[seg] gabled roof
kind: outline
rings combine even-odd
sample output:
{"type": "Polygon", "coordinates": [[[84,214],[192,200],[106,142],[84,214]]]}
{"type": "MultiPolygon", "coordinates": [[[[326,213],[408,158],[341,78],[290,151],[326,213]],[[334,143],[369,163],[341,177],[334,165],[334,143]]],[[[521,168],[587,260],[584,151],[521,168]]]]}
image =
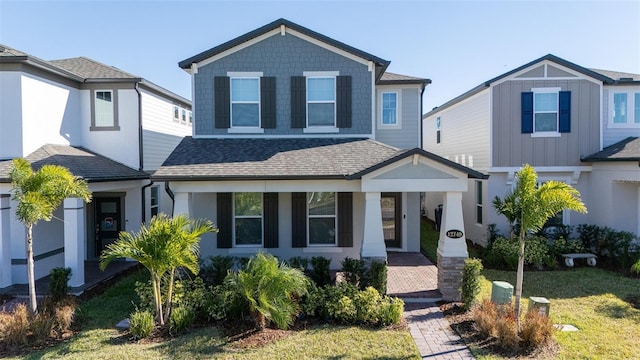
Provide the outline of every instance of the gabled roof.
{"type": "Polygon", "coordinates": [[[640,81],[640,74],[622,72],[616,71],[597,69],[589,69],[598,73],[610,78],[610,79],[614,80],[616,84],[623,84],[632,82],[636,82],[640,81]]]}
{"type": "Polygon", "coordinates": [[[88,79],[119,79],[140,80],[141,78],[121,70],[115,67],[106,65],[95,60],[84,57],[75,57],[77,58],[72,58],[56,60],[51,60],[50,62],[55,65],[77,74],[82,77],[88,79]]]}
{"type": "Polygon", "coordinates": [[[245,180],[250,179],[273,180],[322,179],[358,179],[370,172],[411,155],[417,153],[462,171],[473,177],[481,177],[482,174],[419,149],[401,150],[370,139],[328,138],[230,139],[195,139],[191,137],[185,137],[163,164],[153,175],[153,179],[163,181],[214,180],[245,180]]]}
{"type": "MultiPolygon", "coordinates": [[[[58,165],[63,166],[70,170],[75,176],[78,176],[89,182],[99,182],[133,180],[148,179],[150,175],[141,171],[135,170],[115,161],[82,148],[63,145],[58,145],[46,144],[24,158],[30,162],[35,171],[46,165],[58,165]]],[[[0,161],[0,182],[10,182],[9,173],[13,165],[12,160],[0,161]]]]}
{"type": "Polygon", "coordinates": [[[636,137],[629,137],[619,142],[611,145],[596,153],[581,159],[581,161],[586,162],[622,161],[640,161],[640,138],[636,137]]]}
{"type": "Polygon", "coordinates": [[[184,60],[179,62],[179,67],[186,69],[190,68],[192,63],[197,63],[214,56],[275,29],[279,28],[282,25],[327,44],[367,60],[375,62],[378,72],[378,79],[390,62],[331,38],[285,19],[281,18],[261,27],[217,46],[184,60]]]}
{"type": "Polygon", "coordinates": [[[493,83],[512,75],[545,60],[550,61],[590,77],[601,81],[605,84],[615,84],[617,81],[603,74],[587,68],[578,65],[551,54],[548,54],[519,67],[482,83],[468,91],[438,107],[437,107],[423,115],[423,118],[430,116],[435,113],[462,101],[480,92],[489,87],[493,83]]]}

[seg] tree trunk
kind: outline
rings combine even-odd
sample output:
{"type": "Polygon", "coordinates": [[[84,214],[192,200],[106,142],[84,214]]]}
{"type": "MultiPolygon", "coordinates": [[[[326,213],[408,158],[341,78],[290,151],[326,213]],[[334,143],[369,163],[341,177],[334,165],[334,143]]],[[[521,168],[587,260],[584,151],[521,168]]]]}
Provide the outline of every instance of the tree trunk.
{"type": "Polygon", "coordinates": [[[26,250],[27,262],[28,283],[29,291],[29,298],[30,310],[32,314],[37,314],[37,303],[35,283],[34,267],[33,248],[33,235],[32,231],[33,225],[28,223],[27,228],[26,250]]]}
{"type": "Polygon", "coordinates": [[[523,282],[524,262],[525,239],[525,235],[523,230],[521,228],[520,235],[520,242],[518,264],[517,272],[516,287],[515,313],[517,324],[518,331],[520,331],[521,326],[520,317],[520,310],[522,291],[523,282]]]}
{"type": "Polygon", "coordinates": [[[153,285],[155,302],[156,312],[156,317],[160,326],[164,326],[164,321],[162,308],[161,287],[161,278],[154,274],[152,276],[152,281],[153,285]]]}
{"type": "Polygon", "coordinates": [[[164,317],[165,319],[169,319],[171,309],[172,297],[173,286],[174,282],[174,278],[175,270],[171,270],[170,276],[169,285],[165,310],[165,314],[164,317]]]}

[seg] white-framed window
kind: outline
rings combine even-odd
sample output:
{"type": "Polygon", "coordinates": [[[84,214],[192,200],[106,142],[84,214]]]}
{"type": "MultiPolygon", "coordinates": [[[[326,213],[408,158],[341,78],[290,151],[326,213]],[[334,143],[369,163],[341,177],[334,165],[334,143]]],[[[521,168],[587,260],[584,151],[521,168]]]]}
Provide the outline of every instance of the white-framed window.
{"type": "Polygon", "coordinates": [[[336,127],[336,76],[307,76],[306,80],[307,98],[307,127],[336,127]]]}
{"type": "Polygon", "coordinates": [[[436,143],[439,144],[441,143],[441,118],[438,116],[436,119],[436,143]]]}
{"type": "Polygon", "coordinates": [[[181,112],[182,119],[181,117],[181,119],[183,123],[186,122],[187,118],[187,113],[186,109],[182,109],[181,112]]]}
{"type": "Polygon", "coordinates": [[[231,108],[231,128],[260,128],[260,76],[239,76],[230,78],[231,108]]]}
{"type": "Polygon", "coordinates": [[[392,92],[382,92],[381,97],[381,126],[395,126],[399,125],[399,96],[398,92],[394,91],[392,92]]]}
{"type": "Polygon", "coordinates": [[[236,246],[262,246],[263,242],[263,198],[262,193],[249,192],[233,193],[234,235],[234,241],[236,246]]]}
{"type": "Polygon", "coordinates": [[[158,215],[159,209],[159,188],[158,186],[154,186],[150,188],[150,211],[151,217],[156,216],[158,215]]]}
{"type": "Polygon", "coordinates": [[[98,128],[112,128],[117,127],[117,124],[115,114],[115,99],[113,90],[96,90],[94,93],[94,110],[93,127],[98,128]]]}
{"type": "Polygon", "coordinates": [[[179,121],[179,106],[175,105],[174,104],[173,113],[173,117],[175,121],[179,121]]]}
{"type": "Polygon", "coordinates": [[[532,88],[533,96],[533,128],[534,134],[544,135],[553,134],[559,134],[559,96],[560,88],[532,88]]]}
{"type": "Polygon", "coordinates": [[[333,192],[307,192],[308,238],[308,244],[311,246],[333,246],[337,245],[337,193],[333,192]]]}
{"type": "Polygon", "coordinates": [[[192,111],[189,111],[189,115],[188,120],[189,125],[191,125],[193,122],[193,115],[192,111]]]}
{"type": "Polygon", "coordinates": [[[478,180],[476,180],[476,213],[476,223],[479,224],[483,224],[483,196],[482,181],[478,180]]]}
{"type": "Polygon", "coordinates": [[[610,96],[609,127],[640,127],[640,91],[636,90],[636,91],[613,91],[610,96]]]}

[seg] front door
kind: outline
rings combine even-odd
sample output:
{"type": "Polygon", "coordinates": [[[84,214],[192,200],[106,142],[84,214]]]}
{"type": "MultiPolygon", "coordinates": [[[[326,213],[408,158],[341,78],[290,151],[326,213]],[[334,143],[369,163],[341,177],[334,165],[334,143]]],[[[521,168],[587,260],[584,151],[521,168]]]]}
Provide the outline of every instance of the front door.
{"type": "Polygon", "coordinates": [[[401,236],[402,224],[402,193],[381,193],[381,206],[383,229],[385,243],[387,247],[396,248],[402,248],[401,236]]]}
{"type": "Polygon", "coordinates": [[[98,198],[94,198],[95,206],[95,217],[96,221],[95,234],[95,256],[99,257],[101,253],[107,245],[115,241],[118,237],[118,235],[122,228],[121,219],[121,199],[118,197],[100,197],[98,198]]]}

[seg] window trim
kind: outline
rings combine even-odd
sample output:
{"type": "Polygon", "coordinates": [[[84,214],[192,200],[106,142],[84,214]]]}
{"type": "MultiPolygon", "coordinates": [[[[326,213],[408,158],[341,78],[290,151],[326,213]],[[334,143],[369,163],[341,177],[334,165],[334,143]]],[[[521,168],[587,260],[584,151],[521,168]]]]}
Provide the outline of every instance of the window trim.
{"type": "MultiPolygon", "coordinates": [[[[263,193],[255,193],[260,194],[260,207],[261,215],[259,216],[261,223],[260,230],[261,228],[261,240],[260,244],[237,244],[236,240],[236,218],[247,219],[255,219],[259,217],[255,215],[236,215],[235,211],[236,207],[235,198],[236,200],[236,191],[232,195],[232,248],[264,248],[264,198],[263,193]]],[[[240,193],[244,193],[244,192],[237,192],[240,193]]],[[[248,193],[252,192],[245,192],[248,193]]]]}
{"type": "Polygon", "coordinates": [[[181,123],[186,123],[187,119],[187,110],[185,108],[181,108],[181,123]]]}
{"type": "Polygon", "coordinates": [[[173,110],[173,119],[175,122],[179,122],[180,107],[178,105],[174,105],[173,110]]]}
{"type": "Polygon", "coordinates": [[[306,221],[307,243],[307,247],[320,247],[318,248],[327,247],[338,247],[339,243],[338,238],[339,234],[338,229],[338,192],[334,191],[319,191],[322,192],[328,192],[334,194],[334,215],[311,215],[309,212],[309,196],[310,192],[306,192],[306,221]],[[325,243],[319,244],[315,244],[311,243],[310,232],[310,218],[334,218],[334,229],[335,235],[333,244],[325,243]]]}
{"type": "Polygon", "coordinates": [[[96,89],[91,91],[91,99],[90,103],[91,109],[91,120],[90,131],[120,131],[118,116],[118,93],[117,89],[96,89]],[[111,107],[113,116],[113,125],[109,126],[96,126],[96,97],[99,92],[110,92],[112,97],[111,107]]]}
{"type": "Polygon", "coordinates": [[[262,73],[239,73],[235,72],[233,73],[228,73],[229,79],[229,99],[230,103],[229,112],[229,125],[228,132],[263,132],[261,115],[261,83],[260,78],[262,77],[262,73]],[[233,120],[233,104],[255,104],[258,108],[258,124],[255,126],[242,126],[234,125],[233,120]],[[256,80],[258,86],[257,101],[233,101],[233,82],[237,79],[249,79],[256,80]],[[262,131],[257,131],[254,129],[261,129],[262,131]],[[235,131],[231,129],[236,129],[235,131]]]}
{"type": "Polygon", "coordinates": [[[441,118],[442,117],[438,116],[436,118],[436,144],[441,144],[441,118]]]}
{"type": "Polygon", "coordinates": [[[401,120],[401,90],[397,89],[398,90],[381,90],[378,97],[379,105],[378,109],[379,113],[378,129],[399,129],[402,127],[401,120]],[[395,94],[396,98],[396,109],[395,107],[396,122],[393,124],[384,124],[384,94],[395,94]]]}
{"type": "Polygon", "coordinates": [[[611,89],[608,98],[609,107],[607,117],[607,128],[640,128],[640,111],[638,112],[639,118],[636,118],[636,107],[640,108],[640,104],[636,104],[636,96],[640,102],[640,89],[628,90],[619,90],[611,89]],[[614,99],[616,94],[624,94],[627,98],[626,111],[627,109],[627,118],[625,123],[614,123],[615,106],[614,99]]]}
{"type": "Polygon", "coordinates": [[[560,92],[563,89],[559,87],[546,87],[544,88],[532,88],[531,91],[533,94],[533,132],[531,133],[531,137],[561,137],[560,128],[560,92]],[[535,104],[536,94],[542,94],[545,93],[555,93],[556,97],[556,108],[555,112],[556,116],[556,131],[536,131],[536,113],[553,113],[550,111],[536,111],[535,104]]]}
{"type": "Polygon", "coordinates": [[[150,198],[149,196],[150,202],[150,211],[149,213],[152,218],[154,216],[153,211],[154,207],[156,210],[156,215],[159,214],[160,205],[159,186],[152,186],[150,189],[150,198]],[[154,191],[156,192],[155,197],[156,204],[154,205],[153,201],[154,199],[154,191]]]}
{"type": "Polygon", "coordinates": [[[305,83],[306,91],[305,95],[306,123],[303,132],[339,132],[339,128],[337,126],[337,78],[339,75],[339,71],[306,71],[302,73],[305,78],[305,83]],[[333,101],[328,101],[324,100],[320,101],[316,100],[312,101],[309,100],[309,81],[312,79],[332,79],[334,87],[333,92],[333,101]],[[309,103],[326,104],[333,103],[333,125],[309,125],[309,103]]]}
{"type": "Polygon", "coordinates": [[[483,190],[483,184],[481,180],[476,180],[475,199],[475,208],[476,212],[475,217],[475,223],[479,225],[483,225],[484,221],[484,210],[483,195],[484,197],[483,190]],[[478,214],[480,214],[480,219],[478,219],[478,214]],[[480,213],[477,212],[480,211],[480,213]]]}

